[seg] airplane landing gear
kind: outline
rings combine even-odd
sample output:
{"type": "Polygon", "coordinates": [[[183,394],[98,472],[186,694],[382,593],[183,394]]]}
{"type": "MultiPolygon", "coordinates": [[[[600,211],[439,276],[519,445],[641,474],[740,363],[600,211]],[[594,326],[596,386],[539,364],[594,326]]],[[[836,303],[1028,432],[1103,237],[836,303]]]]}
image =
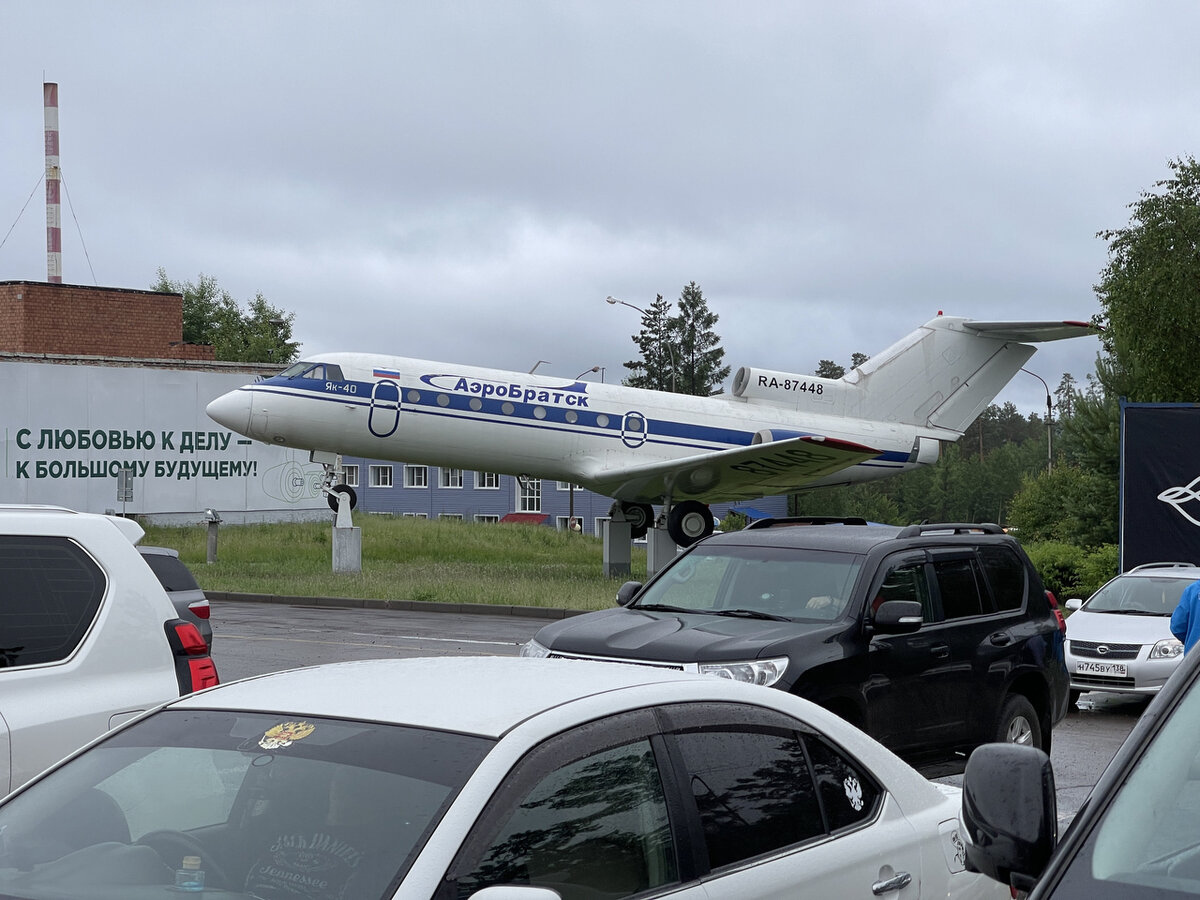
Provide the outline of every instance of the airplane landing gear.
{"type": "Polygon", "coordinates": [[[686,500],[671,506],[667,516],[667,529],[670,536],[679,546],[686,547],[713,533],[714,529],[714,519],[710,509],[707,505],[695,500],[686,500]]]}
{"type": "Polygon", "coordinates": [[[339,512],[340,500],[337,494],[345,494],[351,510],[356,509],[357,501],[356,492],[349,486],[345,484],[338,484],[330,487],[326,485],[323,489],[326,494],[328,504],[334,512],[339,512]]]}
{"type": "Polygon", "coordinates": [[[631,527],[631,536],[635,539],[645,537],[654,520],[653,508],[650,504],[621,502],[620,507],[622,513],[631,527]]]}

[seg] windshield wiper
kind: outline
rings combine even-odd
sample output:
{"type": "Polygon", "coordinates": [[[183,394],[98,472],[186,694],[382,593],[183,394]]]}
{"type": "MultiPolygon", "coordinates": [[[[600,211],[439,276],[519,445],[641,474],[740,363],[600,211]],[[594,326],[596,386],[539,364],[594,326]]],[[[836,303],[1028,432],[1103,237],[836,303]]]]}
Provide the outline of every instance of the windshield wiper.
{"type": "Polygon", "coordinates": [[[742,609],[721,610],[714,613],[720,616],[738,617],[776,621],[793,621],[789,618],[757,610],[741,608],[742,609]]]}
{"type": "Polygon", "coordinates": [[[686,613],[711,614],[711,611],[691,608],[686,608],[665,604],[649,603],[651,604],[635,604],[627,608],[648,611],[656,611],[686,613]]]}

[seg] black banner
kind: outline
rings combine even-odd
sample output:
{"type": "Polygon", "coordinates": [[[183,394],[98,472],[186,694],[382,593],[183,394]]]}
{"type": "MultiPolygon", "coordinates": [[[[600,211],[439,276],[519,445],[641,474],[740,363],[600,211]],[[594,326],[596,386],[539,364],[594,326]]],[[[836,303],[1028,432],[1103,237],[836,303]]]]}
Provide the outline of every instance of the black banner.
{"type": "Polygon", "coordinates": [[[1186,562],[1200,564],[1200,404],[1123,404],[1121,420],[1121,572],[1148,562],[1186,562]]]}

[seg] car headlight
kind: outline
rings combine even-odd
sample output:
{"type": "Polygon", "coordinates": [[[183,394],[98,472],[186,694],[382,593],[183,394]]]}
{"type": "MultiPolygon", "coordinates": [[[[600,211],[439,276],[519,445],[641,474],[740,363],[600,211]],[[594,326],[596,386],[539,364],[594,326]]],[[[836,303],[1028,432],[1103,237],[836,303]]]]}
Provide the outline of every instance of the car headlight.
{"type": "Polygon", "coordinates": [[[1178,639],[1164,639],[1156,643],[1152,648],[1149,655],[1149,659],[1172,659],[1180,657],[1183,653],[1183,645],[1178,639]]]}
{"type": "Polygon", "coordinates": [[[788,657],[768,659],[720,663],[703,663],[699,665],[700,673],[742,682],[766,686],[774,685],[783,676],[788,664],[788,657]]]}
{"type": "Polygon", "coordinates": [[[531,639],[520,646],[519,656],[531,658],[544,658],[550,655],[550,650],[533,639],[531,639]]]}

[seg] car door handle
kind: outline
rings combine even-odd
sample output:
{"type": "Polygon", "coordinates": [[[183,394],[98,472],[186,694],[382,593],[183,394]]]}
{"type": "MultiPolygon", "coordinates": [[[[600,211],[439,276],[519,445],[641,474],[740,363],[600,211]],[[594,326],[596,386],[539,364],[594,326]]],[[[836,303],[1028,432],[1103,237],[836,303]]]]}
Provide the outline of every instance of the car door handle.
{"type": "Polygon", "coordinates": [[[949,646],[945,644],[939,644],[930,646],[930,652],[931,656],[940,659],[948,658],[950,654],[949,646]]]}
{"type": "Polygon", "coordinates": [[[878,896],[887,893],[900,890],[907,886],[911,883],[912,878],[910,874],[906,872],[899,872],[891,878],[875,882],[872,886],[872,893],[878,896]]]}
{"type": "Polygon", "coordinates": [[[995,646],[1006,646],[1012,643],[1012,636],[1007,632],[1002,631],[991,634],[988,640],[995,646]]]}

